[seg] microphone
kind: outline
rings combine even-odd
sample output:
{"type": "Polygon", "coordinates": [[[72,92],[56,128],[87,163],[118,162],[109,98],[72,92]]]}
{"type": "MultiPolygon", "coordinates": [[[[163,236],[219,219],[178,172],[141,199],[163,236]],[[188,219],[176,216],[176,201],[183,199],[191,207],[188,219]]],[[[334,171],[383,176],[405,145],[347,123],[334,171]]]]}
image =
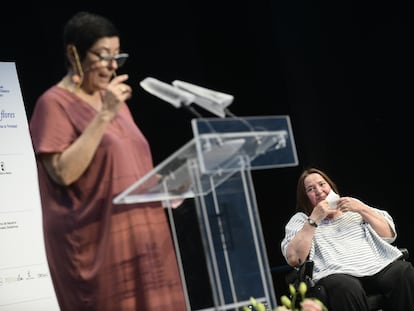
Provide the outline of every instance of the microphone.
{"type": "Polygon", "coordinates": [[[151,77],[148,77],[140,82],[141,87],[153,95],[171,104],[176,108],[184,108],[189,111],[193,114],[198,118],[203,117],[193,108],[189,105],[194,102],[195,96],[187,91],[181,90],[171,85],[151,77]]]}
{"type": "Polygon", "coordinates": [[[151,77],[146,78],[140,82],[141,87],[145,89],[148,92],[171,104],[176,108],[180,108],[183,105],[189,105],[194,102],[195,96],[192,94],[183,90],[178,89],[168,84],[156,79],[151,77]]]}
{"type": "Polygon", "coordinates": [[[250,122],[243,118],[237,116],[230,111],[227,107],[231,105],[234,99],[232,95],[216,91],[179,80],[176,80],[171,83],[179,89],[195,94],[194,103],[211,112],[223,118],[227,115],[243,124],[250,131],[255,133],[255,142],[258,146],[256,150],[260,154],[265,153],[272,145],[274,149],[280,149],[286,147],[286,140],[285,135],[277,136],[279,137],[269,139],[267,136],[260,135],[260,131],[266,132],[266,128],[254,127],[250,122]]]}
{"type": "Polygon", "coordinates": [[[178,88],[196,95],[194,99],[194,103],[195,103],[214,114],[215,114],[223,118],[227,115],[233,118],[238,120],[247,127],[250,131],[254,132],[255,130],[249,122],[244,119],[239,117],[234,114],[227,108],[234,101],[234,96],[226,93],[216,91],[203,87],[179,80],[176,80],[171,83],[178,88]]]}
{"type": "Polygon", "coordinates": [[[194,99],[194,103],[198,105],[208,111],[218,116],[223,118],[226,116],[227,108],[234,100],[234,96],[226,93],[216,91],[203,87],[179,80],[176,80],[171,83],[181,90],[189,92],[195,95],[194,99]]]}
{"type": "Polygon", "coordinates": [[[201,114],[191,106],[192,103],[196,104],[208,111],[222,118],[225,118],[227,113],[229,116],[236,117],[226,108],[232,103],[234,99],[232,95],[216,91],[186,82],[178,80],[173,81],[171,85],[151,77],[148,77],[139,83],[146,91],[173,105],[176,108],[184,108],[199,118],[203,118],[201,114]]]}
{"type": "Polygon", "coordinates": [[[140,84],[148,92],[171,104],[176,108],[185,108],[198,118],[204,118],[191,106],[192,102],[224,119],[228,115],[242,124],[250,131],[254,133],[254,141],[250,140],[246,137],[227,139],[223,139],[212,125],[208,119],[203,121],[211,132],[219,134],[214,138],[215,142],[208,139],[203,142],[202,149],[203,158],[202,165],[202,170],[207,170],[222,166],[230,163],[236,153],[241,149],[248,150],[255,150],[255,154],[250,156],[252,158],[265,153],[272,147],[276,149],[284,148],[286,143],[285,135],[283,134],[276,137],[268,137],[266,128],[256,127],[252,125],[249,121],[237,116],[230,112],[227,108],[233,101],[234,97],[232,95],[215,91],[178,80],[173,81],[172,85],[147,76],[140,84]],[[254,144],[251,148],[247,145],[254,144]],[[262,130],[264,135],[259,134],[262,130]]]}
{"type": "MultiPolygon", "coordinates": [[[[253,127],[245,120],[231,113],[227,108],[233,101],[234,97],[232,95],[216,91],[186,82],[178,80],[173,81],[171,85],[151,77],[148,77],[140,82],[141,87],[145,89],[148,92],[171,104],[176,108],[180,108],[183,107],[198,118],[202,118],[202,115],[190,105],[193,103],[197,104],[208,111],[225,119],[226,113],[233,118],[238,119],[241,123],[245,124],[250,131],[254,131],[253,127]]],[[[208,127],[214,132],[210,125],[208,122],[208,127]]]]}

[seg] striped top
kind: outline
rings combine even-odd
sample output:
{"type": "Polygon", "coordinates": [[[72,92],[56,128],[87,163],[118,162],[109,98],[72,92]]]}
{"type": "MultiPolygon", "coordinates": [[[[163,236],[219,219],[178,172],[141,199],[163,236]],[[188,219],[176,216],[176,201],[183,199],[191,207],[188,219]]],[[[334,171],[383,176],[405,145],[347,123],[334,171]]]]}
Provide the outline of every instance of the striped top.
{"type": "MultiPolygon", "coordinates": [[[[314,263],[313,279],[316,281],[331,274],[338,273],[342,273],[358,277],[373,275],[381,270],[386,266],[397,259],[402,255],[401,251],[395,246],[391,244],[395,241],[397,234],[392,238],[381,238],[368,223],[365,222],[360,214],[352,212],[347,212],[334,219],[322,221],[315,230],[309,257],[314,263]]],[[[303,226],[307,221],[308,216],[302,212],[298,212],[290,219],[285,228],[285,236],[281,243],[281,251],[286,259],[286,250],[289,243],[303,226]]],[[[385,217],[395,233],[395,224],[388,212],[370,207],[385,217]]]]}

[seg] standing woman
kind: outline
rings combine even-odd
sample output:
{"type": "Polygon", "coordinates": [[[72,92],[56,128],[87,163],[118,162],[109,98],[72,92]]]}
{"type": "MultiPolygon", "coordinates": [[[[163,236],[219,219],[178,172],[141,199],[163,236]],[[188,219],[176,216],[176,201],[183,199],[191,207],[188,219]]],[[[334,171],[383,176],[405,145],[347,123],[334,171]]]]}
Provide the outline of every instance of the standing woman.
{"type": "Polygon", "coordinates": [[[47,257],[57,298],[62,311],[105,310],[129,311],[134,310],[147,311],[186,310],[185,300],[167,217],[160,203],[113,205],[113,198],[154,167],[148,142],[136,125],[125,101],[131,97],[131,88],[127,83],[128,75],[116,75],[116,70],[124,64],[129,54],[121,53],[119,33],[113,23],[104,17],[86,12],[78,12],[65,25],[63,34],[67,65],[67,74],[57,84],[52,86],[39,97],[30,121],[30,128],[37,161],[43,217],[44,233],[47,257]]]}

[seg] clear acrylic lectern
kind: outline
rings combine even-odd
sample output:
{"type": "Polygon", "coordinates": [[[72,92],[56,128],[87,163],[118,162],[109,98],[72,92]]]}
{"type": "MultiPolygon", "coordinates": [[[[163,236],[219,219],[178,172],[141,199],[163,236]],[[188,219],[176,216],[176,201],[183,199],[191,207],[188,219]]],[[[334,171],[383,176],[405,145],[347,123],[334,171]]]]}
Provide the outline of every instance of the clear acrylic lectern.
{"type": "Polygon", "coordinates": [[[289,117],[285,116],[267,116],[263,117],[209,118],[192,120],[194,138],[115,198],[114,202],[118,204],[159,201],[167,208],[189,310],[240,310],[244,306],[250,305],[250,296],[272,308],[277,306],[255,195],[251,174],[252,170],[294,166],[298,165],[296,150],[289,117]],[[177,211],[185,207],[172,208],[185,199],[191,199],[191,209],[195,211],[193,224],[197,223],[199,238],[192,231],[186,232],[190,225],[181,225],[177,218],[177,211]],[[195,263],[205,266],[205,278],[201,272],[187,268],[195,263]],[[204,301],[199,303],[191,296],[201,288],[204,301]],[[201,256],[194,256],[192,248],[200,243],[201,256]]]}

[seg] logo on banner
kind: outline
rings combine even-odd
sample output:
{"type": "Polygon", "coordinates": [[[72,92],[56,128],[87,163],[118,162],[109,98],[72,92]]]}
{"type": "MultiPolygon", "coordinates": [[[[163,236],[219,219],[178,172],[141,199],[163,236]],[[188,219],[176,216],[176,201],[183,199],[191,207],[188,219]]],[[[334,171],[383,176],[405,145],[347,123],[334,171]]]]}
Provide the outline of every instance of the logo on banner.
{"type": "MultiPolygon", "coordinates": [[[[10,121],[14,120],[16,117],[16,113],[14,112],[7,111],[3,109],[1,109],[0,114],[0,128],[17,128],[17,124],[10,124],[10,121]]],[[[10,90],[6,88],[2,85],[0,85],[0,97],[2,97],[5,95],[10,93],[10,90]]]]}
{"type": "Polygon", "coordinates": [[[0,161],[0,175],[6,175],[11,174],[11,172],[7,170],[6,165],[4,161],[0,161]]]}
{"type": "Polygon", "coordinates": [[[0,111],[0,128],[17,128],[17,124],[12,124],[8,123],[9,122],[12,120],[14,120],[16,117],[16,113],[14,112],[8,112],[3,109],[3,110],[0,111]],[[7,123],[8,124],[1,124],[5,122],[7,122],[7,123]]]}
{"type": "Polygon", "coordinates": [[[0,97],[4,96],[4,94],[6,94],[10,92],[7,88],[6,90],[3,85],[0,85],[0,97]]]}

